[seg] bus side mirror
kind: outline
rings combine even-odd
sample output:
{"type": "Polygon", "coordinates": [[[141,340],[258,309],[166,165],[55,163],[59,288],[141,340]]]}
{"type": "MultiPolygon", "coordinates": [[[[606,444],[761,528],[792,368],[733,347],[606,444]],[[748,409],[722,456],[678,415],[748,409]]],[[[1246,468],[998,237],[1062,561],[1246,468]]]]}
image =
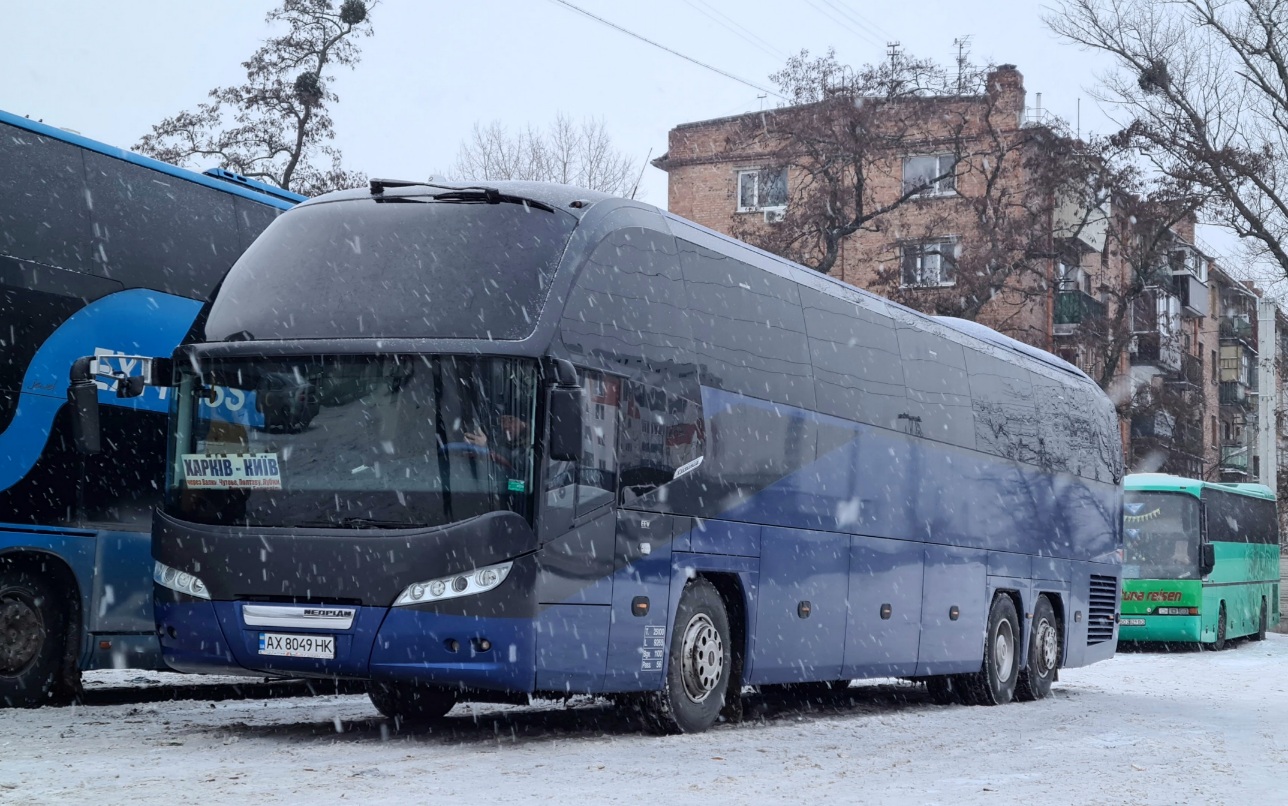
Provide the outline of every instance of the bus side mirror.
{"type": "Polygon", "coordinates": [[[558,386],[550,390],[549,458],[560,461],[575,461],[581,457],[582,437],[582,388],[558,386]]]}
{"type": "Polygon", "coordinates": [[[83,357],[74,362],[71,371],[67,397],[72,410],[73,440],[77,451],[84,454],[95,454],[101,452],[101,445],[98,400],[98,390],[92,369],[94,362],[94,357],[83,357]]]}
{"type": "Polygon", "coordinates": [[[1205,543],[1200,546],[1200,575],[1205,576],[1212,572],[1215,567],[1215,556],[1214,545],[1210,543],[1205,543]]]}

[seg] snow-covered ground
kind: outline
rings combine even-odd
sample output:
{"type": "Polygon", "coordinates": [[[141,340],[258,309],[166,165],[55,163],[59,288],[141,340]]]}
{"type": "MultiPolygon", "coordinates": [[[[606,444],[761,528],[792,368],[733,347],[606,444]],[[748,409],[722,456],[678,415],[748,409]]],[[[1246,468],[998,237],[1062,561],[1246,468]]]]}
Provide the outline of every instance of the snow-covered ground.
{"type": "Polygon", "coordinates": [[[719,803],[1066,804],[1288,803],[1288,635],[1271,635],[1265,643],[1241,643],[1225,652],[1127,653],[1086,669],[1064,670],[1049,701],[992,708],[933,705],[919,687],[891,681],[858,685],[811,709],[750,694],[747,721],[694,736],[660,737],[639,733],[626,717],[595,700],[524,707],[459,706],[439,729],[399,733],[359,695],[208,701],[158,701],[180,677],[112,671],[90,675],[89,705],[0,712],[0,802],[21,804],[408,803],[719,803]]]}

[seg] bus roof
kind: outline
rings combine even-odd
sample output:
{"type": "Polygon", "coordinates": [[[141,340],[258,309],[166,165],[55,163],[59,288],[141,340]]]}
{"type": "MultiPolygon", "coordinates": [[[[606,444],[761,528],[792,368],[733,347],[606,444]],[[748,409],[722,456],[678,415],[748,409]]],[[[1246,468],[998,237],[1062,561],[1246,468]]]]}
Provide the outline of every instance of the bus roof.
{"type": "Polygon", "coordinates": [[[42,137],[54,139],[185,180],[285,210],[303,201],[307,197],[261,183],[222,169],[216,168],[202,174],[134,153],[46,124],[0,110],[0,123],[24,129],[42,137]]]}
{"type": "Polygon", "coordinates": [[[1275,500],[1274,492],[1265,485],[1252,483],[1231,484],[1211,482],[1162,473],[1140,473],[1124,476],[1124,490],[1133,491],[1180,492],[1200,497],[1204,489],[1220,490],[1242,495],[1270,500],[1275,500]]]}

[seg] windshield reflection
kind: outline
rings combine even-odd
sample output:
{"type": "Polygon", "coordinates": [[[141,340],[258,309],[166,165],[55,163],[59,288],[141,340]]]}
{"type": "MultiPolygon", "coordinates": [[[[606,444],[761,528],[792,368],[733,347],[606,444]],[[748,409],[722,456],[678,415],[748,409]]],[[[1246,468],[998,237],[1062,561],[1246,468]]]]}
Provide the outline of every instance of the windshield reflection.
{"type": "Polygon", "coordinates": [[[1170,493],[1127,492],[1124,501],[1124,578],[1185,580],[1199,578],[1198,557],[1200,538],[1199,501],[1190,495],[1170,493]]]}

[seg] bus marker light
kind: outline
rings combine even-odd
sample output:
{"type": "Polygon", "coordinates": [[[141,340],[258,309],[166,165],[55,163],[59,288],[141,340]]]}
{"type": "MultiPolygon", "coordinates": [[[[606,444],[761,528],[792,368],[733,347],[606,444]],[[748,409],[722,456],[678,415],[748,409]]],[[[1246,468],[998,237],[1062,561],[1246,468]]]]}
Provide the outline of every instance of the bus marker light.
{"type": "Polygon", "coordinates": [[[447,639],[445,643],[446,649],[450,652],[455,653],[459,651],[459,642],[455,639],[447,639]]]}
{"type": "Polygon", "coordinates": [[[643,617],[647,615],[650,609],[650,599],[646,596],[637,596],[632,600],[631,607],[632,616],[643,617]]]}
{"type": "Polygon", "coordinates": [[[453,580],[452,587],[454,592],[461,593],[465,591],[469,584],[469,580],[464,577],[458,577],[453,580]]]}
{"type": "Polygon", "coordinates": [[[99,650],[111,650],[111,641],[107,640],[103,640],[99,642],[99,650]]]}
{"type": "Polygon", "coordinates": [[[477,638],[472,641],[477,652],[488,652],[492,647],[490,640],[486,638],[477,638]]]}
{"type": "Polygon", "coordinates": [[[429,585],[429,590],[432,597],[437,598],[443,596],[446,591],[446,586],[444,582],[440,580],[434,580],[429,585]]]}

